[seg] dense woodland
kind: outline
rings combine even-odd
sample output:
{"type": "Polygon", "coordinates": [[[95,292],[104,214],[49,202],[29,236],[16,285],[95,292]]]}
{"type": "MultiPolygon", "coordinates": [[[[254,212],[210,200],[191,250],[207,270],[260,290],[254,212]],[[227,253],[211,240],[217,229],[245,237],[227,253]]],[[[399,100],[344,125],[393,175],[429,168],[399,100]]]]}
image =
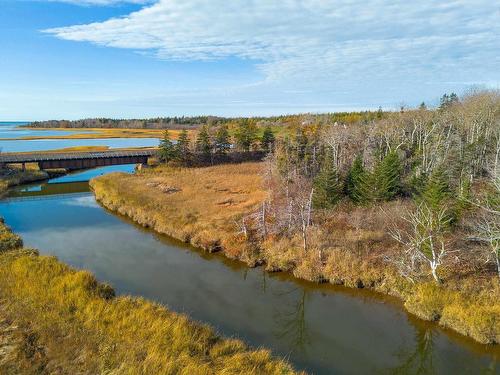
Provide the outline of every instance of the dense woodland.
{"type": "MultiPolygon", "coordinates": [[[[160,147],[160,158],[166,162],[191,163],[195,155],[205,160],[213,160],[213,156],[238,151],[262,150],[268,153],[265,179],[269,197],[258,211],[242,219],[241,227],[249,243],[262,251],[269,239],[286,243],[288,247],[301,247],[304,253],[317,253],[320,265],[325,263],[330,250],[345,245],[340,239],[342,231],[364,225],[368,229],[382,222],[386,235],[379,245],[390,244],[395,251],[381,251],[376,257],[390,265],[411,282],[431,277],[439,284],[443,278],[468,272],[484,274],[496,271],[500,277],[500,174],[500,96],[498,92],[476,92],[459,99],[455,94],[442,96],[440,108],[431,110],[422,105],[417,109],[404,109],[396,113],[373,113],[368,117],[357,114],[343,114],[334,121],[329,117],[314,116],[308,121],[289,121],[286,130],[277,137],[268,123],[259,134],[259,119],[243,119],[216,126],[203,125],[192,141],[185,130],[174,144],[166,131],[160,147]],[[341,217],[365,215],[357,225],[341,217]],[[337,227],[337,231],[329,229],[332,225],[337,227]]],[[[363,251],[356,250],[360,256],[372,256],[378,244],[368,243],[363,251]]]]}
{"type": "Polygon", "coordinates": [[[166,117],[146,119],[118,119],[100,118],[76,120],[72,121],[66,120],[61,120],[39,121],[28,124],[29,127],[48,128],[114,128],[147,129],[195,129],[206,124],[210,128],[222,125],[233,126],[237,124],[241,121],[249,120],[261,126],[271,125],[272,126],[284,126],[298,124],[305,125],[315,123],[320,123],[324,124],[338,122],[348,123],[367,122],[382,116],[383,112],[380,108],[379,111],[351,112],[346,112],[319,114],[304,114],[269,117],[237,118],[227,118],[215,116],[198,116],[166,117]]]}

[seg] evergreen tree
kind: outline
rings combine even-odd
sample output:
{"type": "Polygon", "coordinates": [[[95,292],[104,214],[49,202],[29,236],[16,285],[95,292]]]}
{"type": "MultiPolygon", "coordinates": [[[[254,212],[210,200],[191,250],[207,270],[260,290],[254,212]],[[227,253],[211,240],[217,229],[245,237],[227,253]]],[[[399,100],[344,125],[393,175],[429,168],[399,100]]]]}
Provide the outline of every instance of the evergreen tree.
{"type": "Polygon", "coordinates": [[[205,159],[209,158],[212,150],[211,138],[209,132],[208,127],[207,125],[203,125],[200,130],[197,136],[196,141],[196,151],[202,154],[202,157],[205,159]]]}
{"type": "Polygon", "coordinates": [[[439,224],[444,227],[451,225],[457,219],[460,214],[460,208],[457,200],[452,199],[451,190],[448,181],[448,177],[443,168],[439,167],[433,171],[425,186],[420,199],[429,207],[433,215],[439,215],[439,224]],[[444,211],[444,215],[440,215],[438,214],[444,211]]]}
{"type": "Polygon", "coordinates": [[[228,129],[226,125],[221,125],[218,129],[216,133],[215,140],[215,149],[216,153],[220,155],[224,155],[230,150],[231,146],[229,133],[228,129]]]}
{"type": "Polygon", "coordinates": [[[263,133],[261,140],[261,147],[264,151],[269,152],[273,150],[275,141],[275,137],[270,126],[266,126],[263,133]]]}
{"type": "Polygon", "coordinates": [[[363,158],[359,154],[354,161],[352,165],[347,174],[345,182],[345,192],[353,202],[358,203],[364,203],[369,199],[368,188],[368,184],[369,176],[365,170],[363,164],[363,158]]]}
{"type": "Polygon", "coordinates": [[[250,119],[243,119],[239,121],[236,131],[235,136],[237,146],[242,150],[247,152],[251,150],[257,139],[257,127],[254,120],[250,119]]]}
{"type": "Polygon", "coordinates": [[[163,138],[160,142],[159,151],[159,156],[160,160],[164,162],[168,162],[174,159],[175,157],[175,147],[173,143],[170,139],[170,137],[168,129],[164,130],[164,134],[163,138]]]}
{"type": "Polygon", "coordinates": [[[448,107],[449,103],[449,98],[448,94],[445,93],[440,99],[440,104],[439,109],[444,109],[448,107]]]}
{"type": "Polygon", "coordinates": [[[427,108],[427,107],[425,103],[426,102],[422,102],[419,107],[420,110],[426,110],[427,108]]]}
{"type": "Polygon", "coordinates": [[[426,183],[422,192],[422,199],[433,211],[437,211],[443,207],[447,202],[451,196],[450,188],[448,182],[448,178],[443,169],[441,168],[436,168],[426,183]]]}
{"type": "Polygon", "coordinates": [[[190,142],[187,130],[183,129],[180,135],[175,146],[175,155],[176,159],[180,161],[185,162],[189,161],[191,155],[190,148],[190,142]]]}
{"type": "Polygon", "coordinates": [[[339,180],[339,176],[337,171],[333,164],[331,159],[328,155],[319,174],[318,174],[314,180],[314,185],[313,206],[316,208],[325,209],[329,209],[335,206],[341,198],[342,194],[342,185],[339,180]]]}
{"type": "Polygon", "coordinates": [[[450,95],[446,94],[443,95],[440,100],[440,104],[439,109],[441,109],[442,110],[447,108],[454,104],[459,102],[459,99],[457,94],[453,92],[450,95]]]}
{"type": "Polygon", "coordinates": [[[372,198],[375,200],[383,200],[387,201],[393,199],[401,190],[401,175],[402,169],[398,154],[395,152],[389,152],[376,167],[371,178],[373,186],[373,193],[372,198]]]}
{"type": "Polygon", "coordinates": [[[459,102],[459,99],[457,94],[453,92],[452,92],[449,97],[449,104],[454,104],[459,102]]]}
{"type": "Polygon", "coordinates": [[[383,116],[383,110],[381,106],[380,105],[377,111],[377,115],[376,115],[378,119],[381,119],[383,116]]]}
{"type": "Polygon", "coordinates": [[[303,160],[306,154],[307,144],[308,146],[308,138],[304,128],[303,127],[299,127],[296,132],[295,137],[295,142],[296,156],[296,160],[299,161],[303,160]]]}

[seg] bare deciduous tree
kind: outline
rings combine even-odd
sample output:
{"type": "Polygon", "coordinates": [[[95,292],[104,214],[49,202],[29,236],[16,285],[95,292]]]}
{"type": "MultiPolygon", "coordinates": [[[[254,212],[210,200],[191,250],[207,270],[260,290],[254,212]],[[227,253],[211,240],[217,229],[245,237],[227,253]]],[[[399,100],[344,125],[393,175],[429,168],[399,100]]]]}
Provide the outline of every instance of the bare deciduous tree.
{"type": "Polygon", "coordinates": [[[491,175],[491,181],[495,191],[493,199],[487,200],[481,204],[475,204],[481,208],[482,214],[476,223],[476,228],[477,236],[472,238],[488,245],[490,257],[496,265],[499,278],[500,278],[500,198],[500,168],[495,166],[491,175]]]}
{"type": "Polygon", "coordinates": [[[402,218],[407,224],[407,229],[402,229],[394,226],[389,233],[391,237],[403,246],[402,253],[391,261],[397,266],[401,274],[411,280],[419,274],[422,265],[427,265],[435,281],[440,284],[440,279],[438,275],[438,269],[443,263],[446,257],[449,253],[445,237],[446,228],[448,223],[447,213],[445,209],[433,210],[424,203],[422,203],[412,212],[408,210],[402,218]]]}

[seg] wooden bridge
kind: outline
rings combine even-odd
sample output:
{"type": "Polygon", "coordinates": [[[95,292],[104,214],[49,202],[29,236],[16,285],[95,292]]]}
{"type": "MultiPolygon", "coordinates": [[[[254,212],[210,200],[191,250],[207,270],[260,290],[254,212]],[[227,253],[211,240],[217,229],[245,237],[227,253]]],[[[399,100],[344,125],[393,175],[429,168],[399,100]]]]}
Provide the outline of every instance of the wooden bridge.
{"type": "Polygon", "coordinates": [[[40,170],[62,168],[70,170],[83,169],[105,166],[127,164],[146,164],[149,157],[156,155],[158,149],[143,149],[139,150],[122,150],[94,152],[72,152],[50,153],[12,153],[0,154],[0,167],[4,167],[7,164],[21,164],[24,171],[25,163],[38,163],[40,170]]]}

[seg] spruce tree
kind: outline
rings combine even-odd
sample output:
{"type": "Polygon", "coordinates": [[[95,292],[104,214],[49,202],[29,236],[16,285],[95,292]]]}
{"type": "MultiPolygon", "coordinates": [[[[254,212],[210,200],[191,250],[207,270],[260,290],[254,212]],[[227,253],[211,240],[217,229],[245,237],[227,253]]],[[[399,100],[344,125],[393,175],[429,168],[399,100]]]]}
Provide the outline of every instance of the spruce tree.
{"type": "Polygon", "coordinates": [[[389,152],[376,167],[371,178],[373,186],[373,199],[378,200],[387,201],[393,199],[401,190],[401,165],[398,154],[395,152],[389,152]]]}
{"type": "Polygon", "coordinates": [[[341,198],[342,194],[342,185],[339,180],[339,175],[329,156],[327,156],[322,168],[320,172],[314,180],[314,184],[313,207],[321,209],[329,209],[335,206],[341,198]]]}
{"type": "Polygon", "coordinates": [[[299,127],[296,132],[295,137],[294,144],[295,142],[296,156],[296,160],[299,161],[303,160],[305,158],[307,146],[309,142],[307,135],[304,128],[303,127],[299,127]]]}
{"type": "Polygon", "coordinates": [[[168,129],[167,128],[164,132],[163,138],[160,142],[159,149],[159,156],[160,160],[164,162],[168,162],[174,159],[175,157],[175,148],[173,143],[170,139],[170,137],[168,129]]]}
{"type": "Polygon", "coordinates": [[[437,211],[443,208],[451,196],[450,188],[448,182],[448,177],[442,168],[436,168],[431,175],[424,187],[422,194],[422,199],[433,211],[437,211]]]}
{"type": "Polygon", "coordinates": [[[175,153],[176,159],[180,161],[185,162],[189,161],[191,155],[190,148],[190,142],[187,130],[183,129],[180,135],[175,146],[175,153]]]}
{"type": "Polygon", "coordinates": [[[235,135],[236,143],[241,150],[246,152],[250,151],[254,144],[257,139],[257,128],[254,120],[250,119],[241,119],[238,124],[235,135]]]}
{"type": "Polygon", "coordinates": [[[216,133],[215,140],[215,150],[217,154],[221,155],[225,155],[230,149],[231,148],[230,137],[228,129],[226,125],[221,125],[218,129],[216,133]]]}
{"type": "Polygon", "coordinates": [[[205,159],[209,158],[212,150],[212,147],[211,140],[209,132],[208,127],[207,125],[203,125],[200,130],[197,136],[196,141],[196,151],[200,153],[201,153],[202,157],[205,159]]]}
{"type": "Polygon", "coordinates": [[[364,203],[369,200],[368,187],[369,174],[365,170],[363,164],[363,160],[360,154],[355,159],[352,165],[347,174],[345,182],[345,192],[353,202],[358,203],[364,203]]]}
{"type": "Polygon", "coordinates": [[[270,126],[266,126],[263,133],[261,140],[261,147],[265,152],[269,152],[273,150],[275,141],[275,137],[270,126]]]}

